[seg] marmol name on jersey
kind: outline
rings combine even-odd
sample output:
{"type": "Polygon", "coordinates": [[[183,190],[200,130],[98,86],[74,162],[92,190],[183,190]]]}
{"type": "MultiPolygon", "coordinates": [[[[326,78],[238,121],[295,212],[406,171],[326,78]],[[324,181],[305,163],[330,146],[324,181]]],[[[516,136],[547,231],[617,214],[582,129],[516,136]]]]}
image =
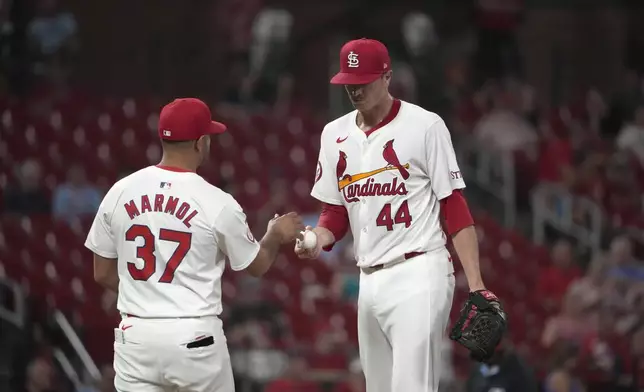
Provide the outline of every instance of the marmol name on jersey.
{"type": "Polygon", "coordinates": [[[178,197],[168,196],[166,200],[166,195],[162,194],[155,194],[154,196],[144,195],[141,196],[138,204],[133,199],[124,204],[124,207],[128,215],[131,220],[143,213],[152,212],[160,212],[172,215],[181,220],[184,225],[189,228],[191,227],[190,221],[198,214],[198,211],[192,209],[189,203],[181,201],[178,197]],[[151,203],[151,198],[155,202],[151,203]]]}

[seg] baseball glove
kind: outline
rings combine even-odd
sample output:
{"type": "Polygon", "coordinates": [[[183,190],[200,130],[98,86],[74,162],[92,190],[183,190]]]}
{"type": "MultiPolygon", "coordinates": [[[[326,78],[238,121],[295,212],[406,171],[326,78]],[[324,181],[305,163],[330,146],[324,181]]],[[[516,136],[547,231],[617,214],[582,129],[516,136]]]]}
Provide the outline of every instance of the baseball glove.
{"type": "Polygon", "coordinates": [[[487,290],[480,290],[475,292],[471,292],[461,311],[460,317],[453,328],[450,334],[450,338],[464,346],[469,350],[471,358],[480,362],[485,362],[489,360],[494,353],[496,347],[501,340],[506,329],[507,323],[507,317],[497,297],[491,292],[487,290]]]}

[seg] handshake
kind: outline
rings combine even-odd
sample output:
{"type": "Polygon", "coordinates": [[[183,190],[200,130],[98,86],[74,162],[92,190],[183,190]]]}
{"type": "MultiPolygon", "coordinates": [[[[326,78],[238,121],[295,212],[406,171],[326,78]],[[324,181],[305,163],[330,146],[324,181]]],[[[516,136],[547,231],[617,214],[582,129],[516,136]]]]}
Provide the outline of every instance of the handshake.
{"type": "MultiPolygon", "coordinates": [[[[278,237],[281,244],[289,243],[295,241],[294,253],[301,259],[318,257],[325,243],[317,239],[320,233],[325,238],[329,236],[328,230],[323,229],[314,229],[310,226],[304,226],[302,219],[296,212],[290,212],[283,215],[276,214],[269,222],[267,229],[267,235],[277,239],[278,237]],[[319,233],[320,230],[324,231],[319,233]]],[[[325,242],[332,243],[333,239],[325,242]]]]}

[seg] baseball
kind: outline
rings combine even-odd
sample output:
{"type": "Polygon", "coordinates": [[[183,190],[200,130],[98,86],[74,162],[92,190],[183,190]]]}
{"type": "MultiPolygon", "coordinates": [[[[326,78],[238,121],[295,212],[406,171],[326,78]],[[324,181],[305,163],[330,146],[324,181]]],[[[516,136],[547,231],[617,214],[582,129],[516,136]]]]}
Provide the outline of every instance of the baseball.
{"type": "Polygon", "coordinates": [[[303,234],[303,239],[301,242],[301,247],[305,249],[313,249],[316,247],[317,243],[317,235],[312,231],[307,230],[307,231],[300,232],[303,234]]]}

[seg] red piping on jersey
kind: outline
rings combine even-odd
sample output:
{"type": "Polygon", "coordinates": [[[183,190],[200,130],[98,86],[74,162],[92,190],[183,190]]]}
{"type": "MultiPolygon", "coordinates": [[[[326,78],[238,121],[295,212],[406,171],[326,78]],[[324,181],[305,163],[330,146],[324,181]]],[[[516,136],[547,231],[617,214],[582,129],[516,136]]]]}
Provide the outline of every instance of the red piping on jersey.
{"type": "Polygon", "coordinates": [[[193,171],[189,170],[182,168],[170,166],[162,165],[156,165],[156,167],[165,170],[175,172],[191,172],[193,171]]]}
{"type": "MultiPolygon", "coordinates": [[[[340,205],[334,205],[326,203],[322,203],[322,209],[317,226],[326,228],[333,234],[336,242],[340,241],[348,231],[349,223],[348,212],[344,206],[340,205]]],[[[333,247],[335,243],[334,243],[322,248],[326,251],[330,251],[333,247]]]]}
{"type": "Polygon", "coordinates": [[[394,99],[392,106],[388,114],[384,117],[382,121],[380,122],[374,127],[364,132],[367,137],[374,132],[388,124],[396,117],[400,109],[401,105],[401,101],[397,99],[394,99]]]}
{"type": "Polygon", "coordinates": [[[444,220],[447,233],[453,235],[465,228],[474,225],[474,222],[465,198],[460,189],[458,189],[453,191],[451,195],[441,200],[440,201],[441,214],[444,220]]]}

